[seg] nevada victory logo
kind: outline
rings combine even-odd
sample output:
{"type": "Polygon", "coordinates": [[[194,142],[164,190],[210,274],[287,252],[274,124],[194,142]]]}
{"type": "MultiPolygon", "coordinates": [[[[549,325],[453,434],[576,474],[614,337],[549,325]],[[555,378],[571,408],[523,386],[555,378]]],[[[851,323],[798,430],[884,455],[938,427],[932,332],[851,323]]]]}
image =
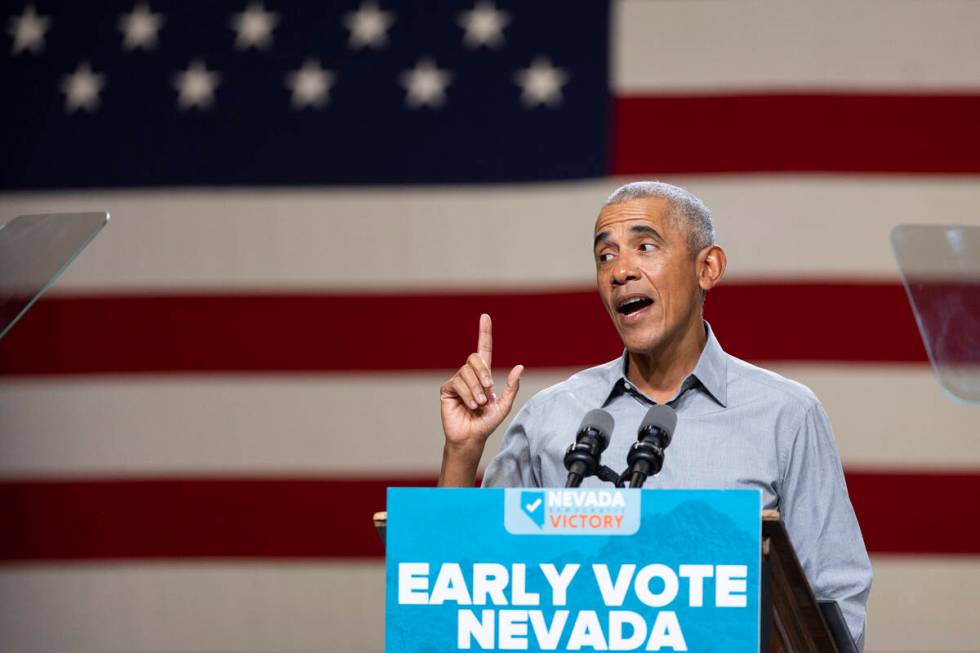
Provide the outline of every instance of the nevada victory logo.
{"type": "Polygon", "coordinates": [[[641,497],[638,490],[603,489],[557,489],[537,490],[507,489],[504,494],[505,509],[504,513],[505,529],[513,534],[570,535],[627,535],[635,533],[639,529],[641,497]]]}

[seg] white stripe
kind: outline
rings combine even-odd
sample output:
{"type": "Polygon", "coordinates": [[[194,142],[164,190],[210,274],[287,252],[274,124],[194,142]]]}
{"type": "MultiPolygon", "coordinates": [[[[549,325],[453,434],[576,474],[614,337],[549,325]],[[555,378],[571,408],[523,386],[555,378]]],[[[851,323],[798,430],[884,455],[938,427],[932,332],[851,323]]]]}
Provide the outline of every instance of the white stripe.
{"type": "Polygon", "coordinates": [[[0,649],[20,653],[50,653],[54,651],[113,651],[133,653],[228,651],[247,653],[332,651],[341,652],[379,652],[384,650],[384,569],[380,563],[220,563],[178,564],[166,562],[149,564],[75,565],[42,565],[0,569],[0,649]]]}
{"type": "MultiPolygon", "coordinates": [[[[384,571],[381,563],[285,563],[239,564],[222,562],[221,563],[88,564],[9,566],[0,571],[0,649],[22,653],[48,653],[52,651],[126,651],[132,653],[231,651],[242,653],[276,651],[282,653],[318,651],[377,652],[383,650],[384,596],[384,571]]],[[[873,557],[875,577],[869,608],[867,652],[980,651],[980,622],[974,615],[980,600],[980,558],[906,557],[873,557]]]]}
{"type": "MultiPolygon", "coordinates": [[[[57,282],[54,291],[210,290],[214,291],[306,289],[354,291],[365,288],[393,289],[587,287],[594,283],[591,241],[594,218],[606,195],[625,179],[578,183],[468,188],[285,190],[94,191],[51,194],[23,193],[0,195],[0,220],[28,213],[98,209],[112,212],[112,222],[57,282]]],[[[719,240],[729,253],[728,279],[781,278],[898,278],[889,240],[890,229],[898,223],[980,224],[980,186],[973,177],[931,177],[761,176],[737,178],[699,176],[669,178],[703,197],[715,215],[719,240]]]]}
{"type": "MultiPolygon", "coordinates": [[[[0,473],[3,477],[189,473],[221,474],[275,472],[351,475],[434,475],[441,459],[442,434],[438,410],[438,386],[450,373],[440,374],[342,375],[279,377],[133,378],[45,380],[17,379],[0,382],[0,473]]],[[[855,468],[914,469],[980,469],[980,413],[974,407],[953,403],[943,395],[927,366],[845,366],[793,365],[774,369],[809,385],[823,401],[832,420],[844,463],[855,468]]],[[[566,372],[530,372],[523,381],[519,403],[537,391],[567,376],[566,372]]],[[[488,444],[485,462],[499,449],[499,433],[488,444]]]]}
{"type": "Polygon", "coordinates": [[[980,22],[980,4],[969,0],[840,0],[773,2],[767,0],[656,2],[645,0],[619,0],[614,16],[613,86],[617,93],[713,92],[761,89],[849,89],[856,90],[935,89],[976,91],[980,86],[980,39],[976,39],[976,27],[980,22]]]}
{"type": "Polygon", "coordinates": [[[874,578],[869,604],[867,650],[898,653],[907,651],[916,653],[949,651],[966,652],[980,651],[980,621],[976,617],[977,607],[980,603],[980,557],[902,556],[872,556],[874,578]]]}

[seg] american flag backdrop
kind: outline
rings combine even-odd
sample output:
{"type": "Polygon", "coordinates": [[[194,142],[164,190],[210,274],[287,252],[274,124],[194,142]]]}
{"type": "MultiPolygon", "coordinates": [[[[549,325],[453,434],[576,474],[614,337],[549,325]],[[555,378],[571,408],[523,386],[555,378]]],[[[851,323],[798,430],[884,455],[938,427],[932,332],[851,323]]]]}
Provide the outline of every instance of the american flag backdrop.
{"type": "Polygon", "coordinates": [[[932,375],[890,251],[888,233],[896,223],[980,224],[980,4],[969,0],[788,2],[687,0],[395,2],[391,0],[312,3],[237,0],[70,3],[17,1],[3,3],[0,223],[25,213],[108,210],[112,223],[0,345],[0,650],[19,652],[234,652],[379,651],[383,648],[383,553],[370,521],[389,484],[433,484],[441,457],[438,386],[474,348],[479,313],[493,315],[497,365],[527,365],[519,402],[580,368],[613,359],[622,347],[595,294],[590,245],[592,222],[605,195],[627,179],[658,178],[690,188],[711,207],[730,265],[726,281],[709,296],[705,311],[726,350],[811,386],[831,417],[875,573],[866,650],[878,652],[980,652],[980,407],[951,402],[932,375]]]}

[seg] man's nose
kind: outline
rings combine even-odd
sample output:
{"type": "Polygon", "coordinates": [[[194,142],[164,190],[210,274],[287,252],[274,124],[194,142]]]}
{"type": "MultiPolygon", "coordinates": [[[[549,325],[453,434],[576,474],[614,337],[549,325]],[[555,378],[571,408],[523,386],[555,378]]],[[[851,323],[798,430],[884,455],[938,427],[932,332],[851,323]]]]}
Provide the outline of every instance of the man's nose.
{"type": "Polygon", "coordinates": [[[613,285],[623,285],[632,280],[636,280],[640,277],[631,259],[627,257],[621,257],[617,260],[617,264],[613,271],[612,280],[613,285]]]}

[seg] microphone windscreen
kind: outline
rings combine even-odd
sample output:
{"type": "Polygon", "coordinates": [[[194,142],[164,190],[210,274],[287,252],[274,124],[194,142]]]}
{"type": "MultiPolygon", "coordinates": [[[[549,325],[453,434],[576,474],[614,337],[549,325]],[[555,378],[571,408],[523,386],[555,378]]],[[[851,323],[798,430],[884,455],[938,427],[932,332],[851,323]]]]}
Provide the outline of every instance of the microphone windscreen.
{"type": "Polygon", "coordinates": [[[593,409],[586,414],[581,423],[578,433],[591,429],[595,430],[601,433],[603,437],[600,440],[601,450],[604,450],[608,445],[611,434],[614,428],[614,419],[611,414],[604,410],[600,409],[593,409]]]}
{"type": "Polygon", "coordinates": [[[643,433],[645,429],[657,428],[666,434],[668,445],[671,439],[677,423],[677,415],[674,409],[669,406],[662,404],[658,404],[651,407],[644,418],[639,428],[639,432],[643,433]]]}

